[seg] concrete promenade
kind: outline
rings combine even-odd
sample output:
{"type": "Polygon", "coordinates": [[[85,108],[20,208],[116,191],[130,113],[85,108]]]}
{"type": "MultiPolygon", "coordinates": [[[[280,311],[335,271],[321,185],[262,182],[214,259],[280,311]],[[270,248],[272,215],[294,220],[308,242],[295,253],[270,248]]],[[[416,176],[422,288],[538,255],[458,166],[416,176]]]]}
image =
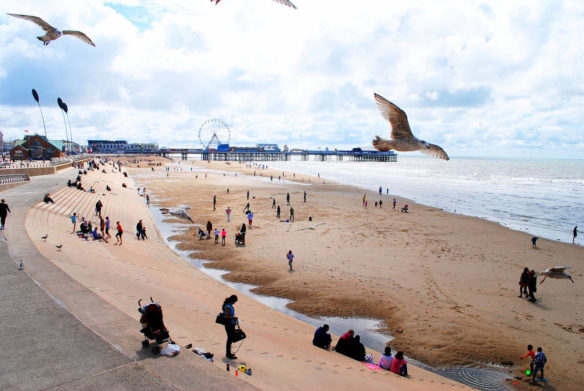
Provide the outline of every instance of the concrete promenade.
{"type": "Polygon", "coordinates": [[[168,389],[245,390],[254,388],[185,350],[175,358],[154,357],[148,349],[141,350],[138,315],[134,319],[120,311],[78,283],[42,255],[32,243],[25,230],[25,218],[30,207],[40,201],[45,192],[53,193],[65,185],[67,179],[74,179],[77,173],[72,169],[66,169],[53,175],[33,177],[30,183],[1,192],[0,196],[6,200],[12,211],[7,220],[7,229],[0,232],[0,317],[3,333],[0,343],[0,389],[17,390],[57,389],[61,390],[96,389],[137,390],[151,389],[164,390],[168,389]],[[17,270],[20,259],[24,260],[24,271],[17,270]]]}

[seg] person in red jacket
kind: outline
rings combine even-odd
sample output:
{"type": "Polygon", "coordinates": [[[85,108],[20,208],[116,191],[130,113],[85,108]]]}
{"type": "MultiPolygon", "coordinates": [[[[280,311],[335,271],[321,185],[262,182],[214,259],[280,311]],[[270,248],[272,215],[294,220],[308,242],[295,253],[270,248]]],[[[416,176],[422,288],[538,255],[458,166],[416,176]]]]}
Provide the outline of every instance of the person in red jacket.
{"type": "Polygon", "coordinates": [[[123,244],[122,237],[123,233],[123,229],[119,221],[117,221],[116,224],[117,232],[115,236],[116,236],[116,239],[120,246],[123,244]]]}
{"type": "Polygon", "coordinates": [[[521,357],[521,359],[531,356],[530,368],[531,372],[533,372],[534,366],[535,354],[536,354],[534,350],[533,351],[533,347],[530,343],[527,347],[528,351],[525,355],[521,357]]]}
{"type": "Polygon", "coordinates": [[[408,376],[407,369],[407,362],[403,356],[403,352],[399,351],[394,358],[392,362],[391,369],[389,369],[393,372],[402,376],[408,376]]]}

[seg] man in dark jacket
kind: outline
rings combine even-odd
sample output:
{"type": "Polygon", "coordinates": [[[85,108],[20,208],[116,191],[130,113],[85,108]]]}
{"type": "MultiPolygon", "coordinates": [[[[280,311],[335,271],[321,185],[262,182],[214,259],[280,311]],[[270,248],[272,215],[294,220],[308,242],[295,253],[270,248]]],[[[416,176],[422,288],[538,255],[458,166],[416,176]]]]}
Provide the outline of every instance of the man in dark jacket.
{"type": "Polygon", "coordinates": [[[332,341],[331,335],[328,333],[329,329],[329,324],[325,324],[321,327],[317,328],[317,329],[314,335],[313,341],[313,345],[325,349],[329,349],[332,341]]]}

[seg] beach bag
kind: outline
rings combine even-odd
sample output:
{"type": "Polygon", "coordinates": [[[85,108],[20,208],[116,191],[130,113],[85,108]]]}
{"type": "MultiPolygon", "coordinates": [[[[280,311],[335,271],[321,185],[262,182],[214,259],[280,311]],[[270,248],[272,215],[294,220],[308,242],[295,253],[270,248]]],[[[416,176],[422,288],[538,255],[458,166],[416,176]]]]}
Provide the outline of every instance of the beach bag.
{"type": "Polygon", "coordinates": [[[242,340],[246,338],[246,334],[242,331],[238,324],[237,323],[237,328],[234,329],[232,340],[233,338],[233,342],[237,342],[242,340]]]}
{"type": "Polygon", "coordinates": [[[218,324],[225,325],[229,322],[228,321],[225,317],[224,313],[222,312],[220,312],[217,316],[215,322],[218,324]]]}

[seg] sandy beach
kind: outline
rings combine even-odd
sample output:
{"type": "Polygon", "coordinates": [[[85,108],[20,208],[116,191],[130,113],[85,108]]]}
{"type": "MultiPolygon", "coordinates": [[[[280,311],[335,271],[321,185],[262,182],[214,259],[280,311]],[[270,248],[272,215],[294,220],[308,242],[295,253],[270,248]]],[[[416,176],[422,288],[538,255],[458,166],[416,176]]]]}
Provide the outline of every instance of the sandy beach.
{"type": "MultiPolygon", "coordinates": [[[[132,176],[141,173],[153,173],[167,183],[182,183],[171,170],[167,179],[165,167],[130,169],[128,179],[106,165],[106,172],[90,171],[83,178],[84,188],[94,187],[95,193],[85,192],[66,187],[51,194],[56,204],[38,203],[28,211],[25,226],[28,235],[40,252],[51,262],[79,283],[126,315],[136,319],[135,351],[139,352],[137,360],[144,354],[140,344],[141,339],[137,299],[152,297],[163,306],[164,318],[173,340],[184,347],[189,343],[215,353],[214,366],[225,371],[225,329],[213,322],[224,298],[236,292],[220,282],[196,269],[169,248],[155,226],[149,207],[133,186],[132,176]],[[113,221],[120,221],[125,230],[123,246],[114,242],[86,241],[73,234],[69,216],[74,212],[96,223],[94,205],[99,199],[103,204],[102,213],[113,221]],[[134,226],[140,218],[147,228],[148,240],[140,241],[135,238],[134,226]]],[[[240,293],[235,312],[249,338],[235,347],[239,359],[231,362],[232,367],[243,362],[253,370],[253,376],[240,376],[241,381],[262,389],[353,389],[365,387],[400,390],[465,389],[469,387],[414,366],[409,369],[410,378],[404,378],[387,371],[369,369],[361,363],[339,354],[314,347],[311,343],[314,327],[270,308],[240,293]]],[[[188,360],[203,360],[186,349],[182,354],[188,360]]],[[[107,339],[108,333],[116,334],[115,327],[100,335],[107,339]]],[[[231,239],[225,249],[225,255],[233,250],[231,239]]],[[[379,351],[368,349],[378,360],[379,351]]],[[[201,198],[200,203],[209,206],[211,202],[201,198]]],[[[225,177],[216,175],[218,186],[225,177]]],[[[193,390],[206,385],[193,384],[193,390]]],[[[253,229],[261,232],[261,223],[253,229]]],[[[133,358],[136,354],[133,350],[127,353],[133,358]]],[[[253,247],[251,238],[246,250],[253,247]]],[[[71,178],[78,175],[71,169],[71,178]]],[[[194,197],[202,197],[209,189],[204,192],[194,197]]],[[[298,262],[299,273],[303,266],[298,262]]],[[[235,375],[231,370],[226,376],[235,375]]],[[[69,308],[75,316],[75,308],[69,308]]]]}
{"type": "Polygon", "coordinates": [[[581,350],[584,328],[581,279],[584,254],[582,247],[540,239],[537,249],[531,248],[530,235],[510,230],[492,222],[453,214],[398,198],[396,212],[391,207],[392,196],[382,196],[383,208],[373,206],[380,198],[378,194],[367,192],[368,208],[362,206],[363,190],[331,183],[323,183],[323,179],[250,167],[239,163],[191,163],[200,168],[220,171],[190,172],[191,166],[183,162],[167,171],[161,169],[152,177],[140,177],[138,181],[159,198],[162,208],[188,204],[194,222],[204,228],[208,220],[219,229],[226,228],[229,238],[227,247],[215,246],[212,241],[199,241],[196,226],[172,239],[180,241],[179,249],[193,250],[193,257],[217,261],[207,266],[232,271],[224,278],[259,285],[256,292],[292,299],[291,308],[308,315],[353,316],[381,319],[388,325],[387,332],[394,337],[390,345],[423,362],[437,366],[495,364],[507,366],[515,375],[521,375],[528,366],[528,359],[519,360],[529,343],[543,348],[548,357],[546,376],[556,389],[578,389],[584,382],[581,366],[584,360],[581,350]],[[565,280],[548,280],[538,287],[536,304],[518,298],[520,273],[525,265],[538,271],[563,264],[571,266],[575,284],[565,280]],[[243,213],[248,189],[254,218],[252,231],[248,229],[245,248],[235,248],[232,237],[247,218],[243,213]],[[295,211],[295,223],[281,222],[272,206],[273,197],[282,209],[281,220],[289,219],[289,206],[285,203],[288,192],[295,211]],[[291,249],[294,254],[294,272],[289,272],[285,255],[291,249]],[[227,224],[225,210],[228,206],[233,210],[231,222],[227,224]],[[398,212],[405,202],[409,204],[410,214],[398,212]],[[217,197],[216,211],[212,206],[213,194],[217,197]],[[307,193],[307,203],[303,202],[303,191],[307,193]]]}

